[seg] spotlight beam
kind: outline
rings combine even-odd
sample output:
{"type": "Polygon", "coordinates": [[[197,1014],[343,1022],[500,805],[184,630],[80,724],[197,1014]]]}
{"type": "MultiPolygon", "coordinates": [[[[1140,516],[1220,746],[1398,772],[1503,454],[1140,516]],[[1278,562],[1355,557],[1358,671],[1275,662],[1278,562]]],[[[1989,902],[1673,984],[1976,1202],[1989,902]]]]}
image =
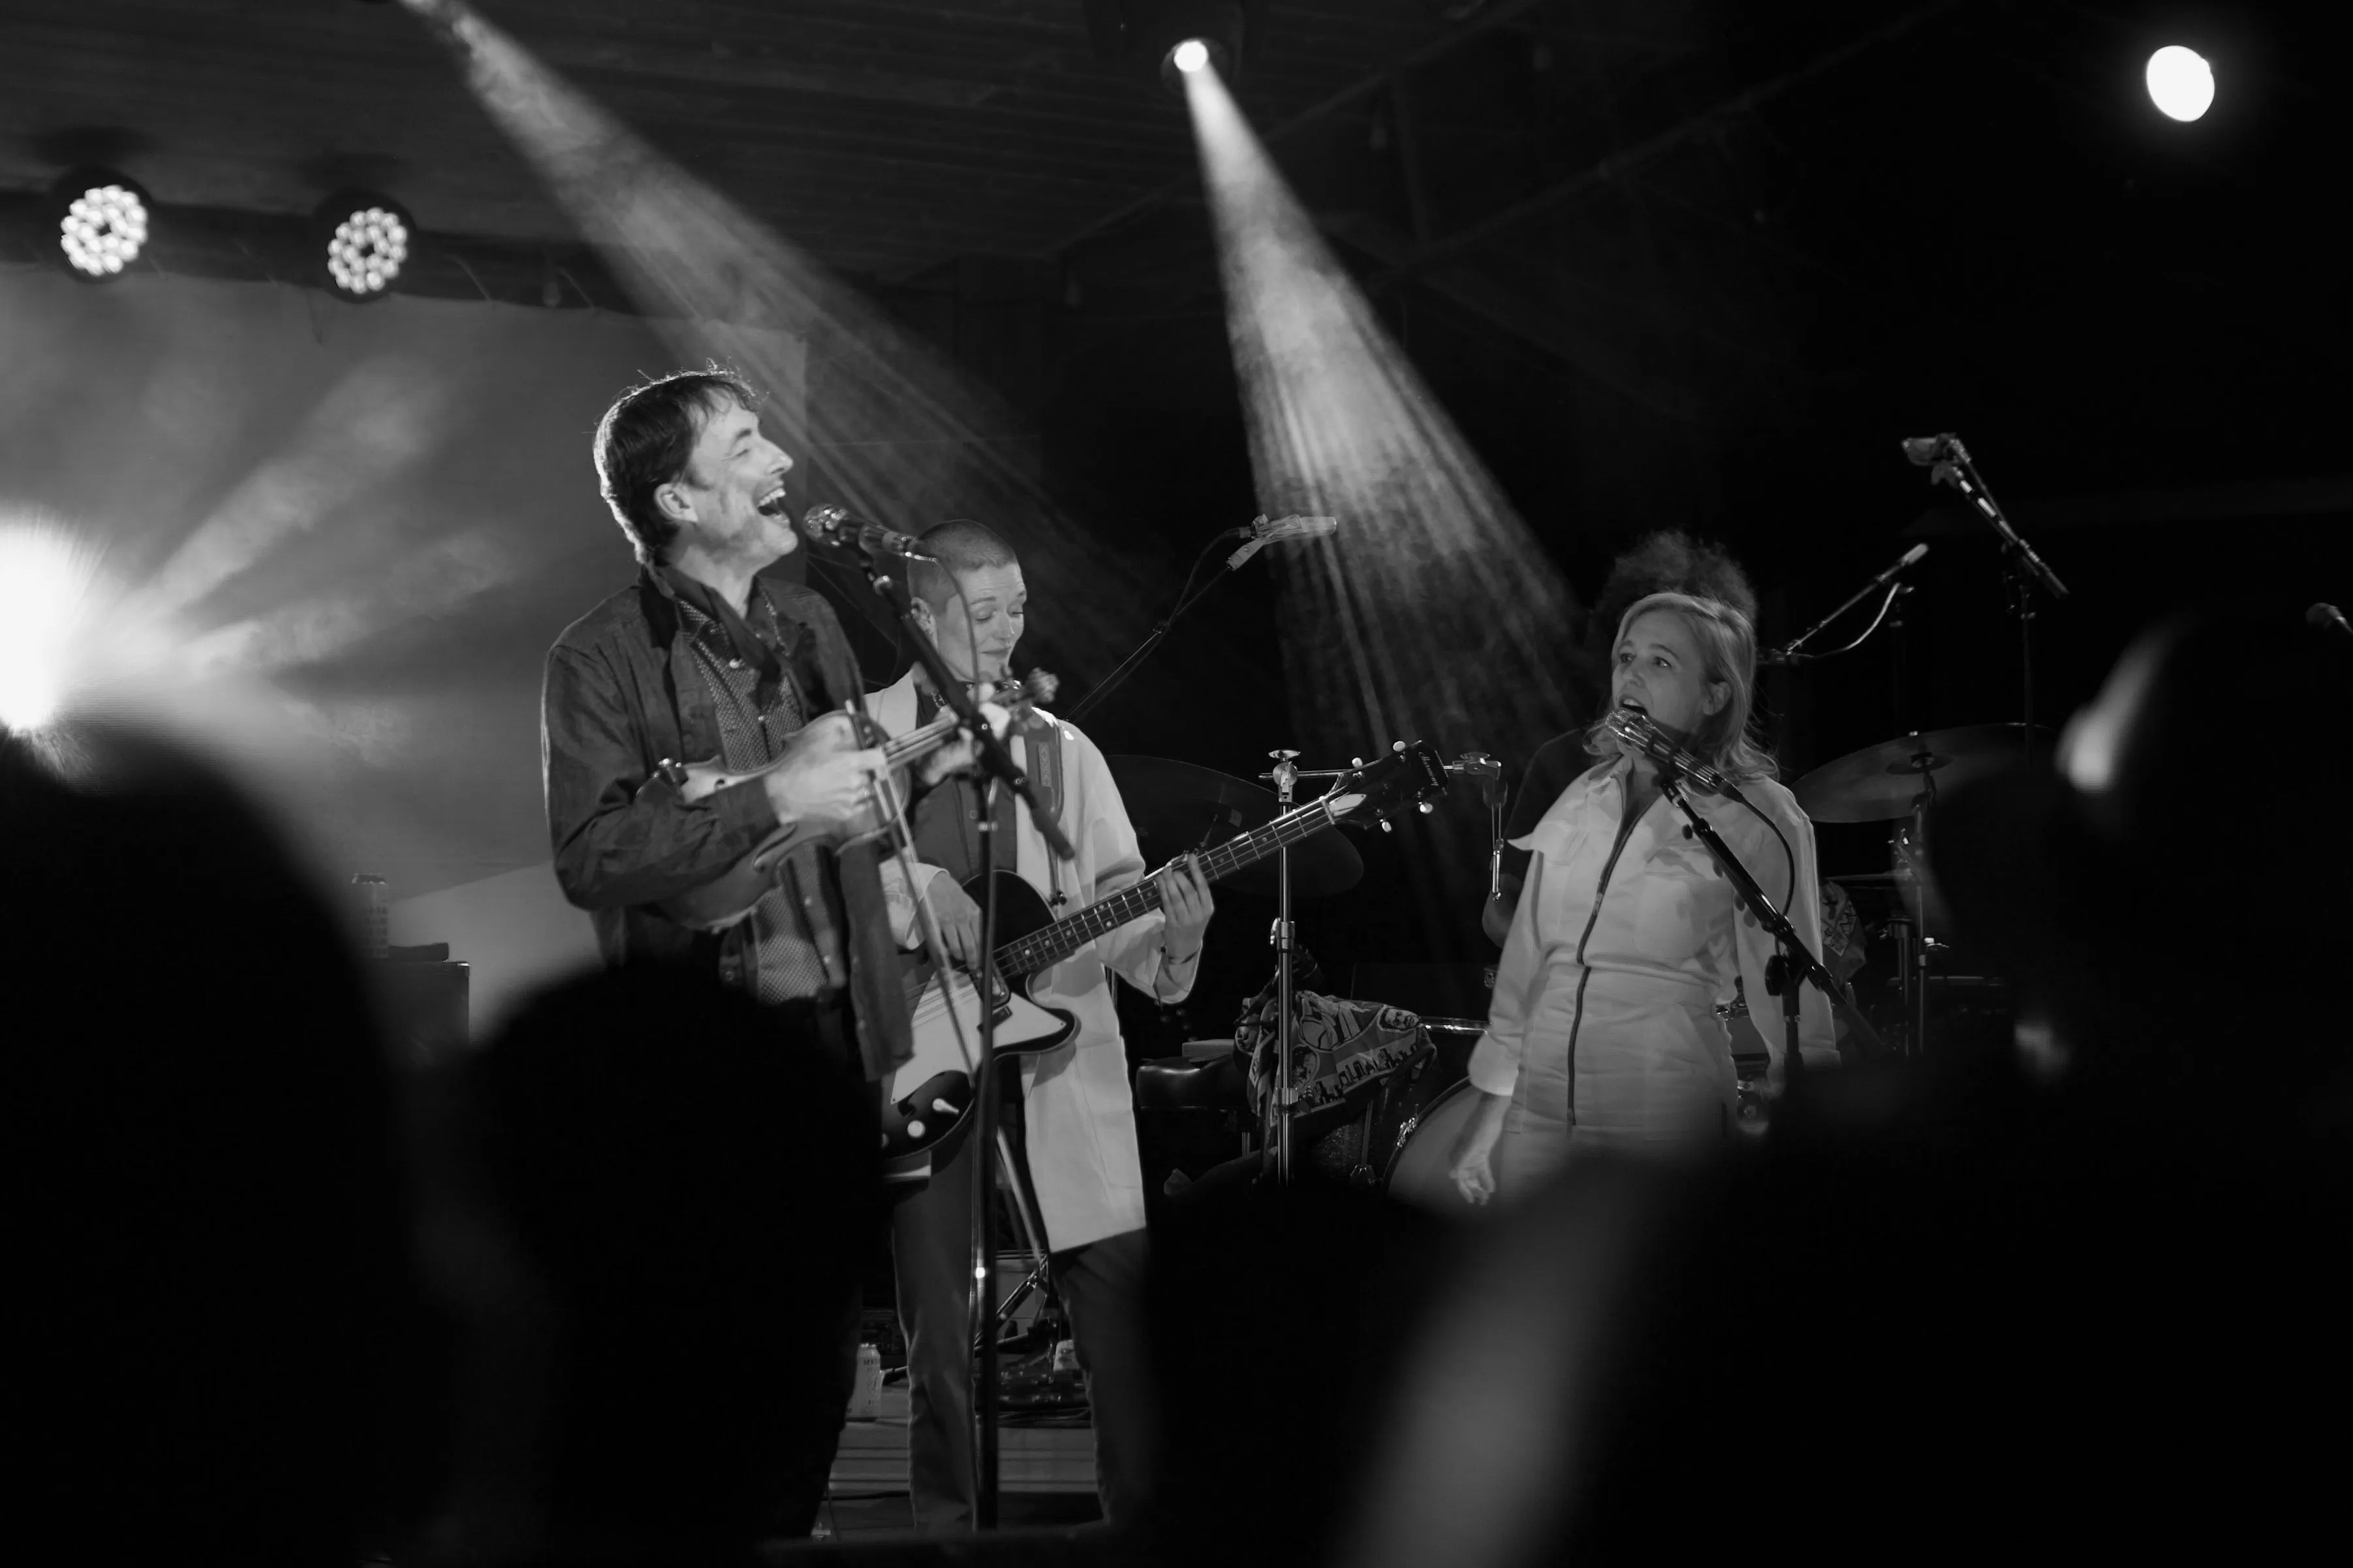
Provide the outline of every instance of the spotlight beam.
{"type": "MultiPolygon", "coordinates": [[[[1431,739],[1447,750],[1524,744],[1566,728],[1574,702],[1568,654],[1576,607],[1566,584],[1372,312],[1253,135],[1213,67],[1184,77],[1203,168],[1261,507],[1340,517],[1342,529],[1279,563],[1284,646],[1297,744],[1326,756],[1359,753],[1394,739],[1431,739]]],[[[1434,858],[1408,858],[1429,907],[1461,907],[1482,862],[1459,824],[1439,816],[1423,824],[1434,858]]]]}
{"type": "Polygon", "coordinates": [[[810,342],[824,351],[825,395],[807,399],[806,428],[781,429],[784,446],[806,462],[789,482],[800,489],[815,470],[825,490],[802,499],[842,501],[870,515],[913,523],[963,514],[1007,521],[1021,534],[1032,594],[1055,606],[1055,647],[1076,666],[1107,668],[1139,637],[1164,588],[1137,557],[1113,550],[1053,503],[1028,463],[1027,423],[780,234],[661,154],[622,121],[459,0],[403,0],[451,50],[470,89],[681,359],[719,358],[772,390],[804,385],[810,342]]]}

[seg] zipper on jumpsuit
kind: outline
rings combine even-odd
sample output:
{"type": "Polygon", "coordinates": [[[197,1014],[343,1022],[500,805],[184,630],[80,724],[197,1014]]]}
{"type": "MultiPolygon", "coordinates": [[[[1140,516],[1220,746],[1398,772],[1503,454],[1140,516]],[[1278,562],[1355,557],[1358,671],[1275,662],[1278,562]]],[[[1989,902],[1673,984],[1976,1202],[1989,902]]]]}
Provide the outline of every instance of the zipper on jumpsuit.
{"type": "Polygon", "coordinates": [[[1580,936],[1576,956],[1581,970],[1573,1009],[1572,1026],[1567,1047],[1567,1072],[1568,1125],[1576,1126],[1576,1051],[1581,1026],[1583,1000],[1591,972],[1585,964],[1585,952],[1615,867],[1640,818],[1622,820],[1618,837],[1600,874],[1588,923],[1580,936]]]}

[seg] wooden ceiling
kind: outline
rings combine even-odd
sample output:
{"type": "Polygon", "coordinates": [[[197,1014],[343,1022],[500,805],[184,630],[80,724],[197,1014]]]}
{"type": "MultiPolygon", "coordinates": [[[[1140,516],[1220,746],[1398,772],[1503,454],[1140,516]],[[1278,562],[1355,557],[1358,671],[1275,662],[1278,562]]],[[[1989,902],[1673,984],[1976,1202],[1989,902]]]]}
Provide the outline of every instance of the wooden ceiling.
{"type": "MultiPolygon", "coordinates": [[[[1141,68],[1098,58],[1083,0],[481,0],[477,10],[683,163],[841,270],[901,277],[965,254],[1048,256],[1192,168],[1193,152],[1182,104],[1141,68]]],[[[462,85],[449,57],[406,5],[346,0],[9,0],[0,7],[0,191],[38,191],[66,165],[95,155],[141,179],[159,203],[296,216],[339,184],[364,184],[398,196],[429,232],[557,243],[571,237],[565,220],[462,85]]],[[[1420,0],[1281,0],[1243,84],[1249,108],[1262,125],[1292,119],[1464,32],[1420,0]]]]}

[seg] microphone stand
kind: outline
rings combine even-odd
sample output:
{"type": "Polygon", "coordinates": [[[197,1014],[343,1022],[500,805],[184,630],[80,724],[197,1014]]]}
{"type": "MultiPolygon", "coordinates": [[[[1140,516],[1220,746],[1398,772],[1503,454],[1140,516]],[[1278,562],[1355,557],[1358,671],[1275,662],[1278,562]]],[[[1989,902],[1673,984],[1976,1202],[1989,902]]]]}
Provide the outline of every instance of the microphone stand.
{"type": "Polygon", "coordinates": [[[2020,626],[2022,689],[2022,742],[2031,756],[2033,744],[2034,709],[2031,625],[2034,616],[2031,595],[2037,585],[2055,601],[2068,597],[2067,587],[2014,529],[1984,484],[1963,444],[1956,435],[1941,436],[1931,461],[1931,482],[1948,484],[1963,496],[2000,537],[2010,608],[2020,626]]]}
{"type": "Polygon", "coordinates": [[[1250,539],[1258,525],[1267,521],[1262,514],[1253,524],[1225,531],[1215,536],[1197,558],[1175,607],[1153,627],[1146,638],[1062,717],[1074,723],[1111,694],[1159,646],[1178,618],[1237,568],[1240,562],[1230,559],[1226,567],[1197,591],[1189,591],[1202,562],[1211,552],[1231,541],[1250,539]]]}
{"type": "Polygon", "coordinates": [[[1846,987],[1803,942],[1790,921],[1765,894],[1759,883],[1687,797],[1680,771],[1662,763],[1658,767],[1662,794],[1681,813],[1734,888],[1740,900],[1774,934],[1778,946],[1779,983],[1768,973],[1768,987],[1782,997],[1785,1032],[1785,1079],[1792,1088],[1805,1071],[1799,1046],[1800,985],[1809,981],[1828,998],[1874,1056],[1885,1053],[1884,1042],[1854,1003],[1846,987]]]}
{"type": "MultiPolygon", "coordinates": [[[[971,1224],[973,1270],[967,1327],[968,1342],[977,1342],[984,1324],[992,1324],[997,1248],[995,1222],[995,1181],[983,1152],[995,1148],[1020,1195],[1012,1152],[997,1117],[995,1038],[998,999],[1005,986],[995,966],[997,905],[994,879],[995,787],[1007,783],[1029,806],[1032,822],[1058,859],[1074,860],[1075,851],[967,690],[913,618],[910,587],[883,570],[881,562],[869,553],[864,563],[871,583],[898,616],[912,648],[942,701],[962,719],[984,770],[978,868],[983,885],[979,944],[984,973],[974,976],[982,998],[972,1135],[976,1147],[971,1224]]],[[[973,1415],[975,1426],[975,1528],[980,1531],[997,1526],[999,1380],[994,1333],[975,1355],[973,1415]]]]}

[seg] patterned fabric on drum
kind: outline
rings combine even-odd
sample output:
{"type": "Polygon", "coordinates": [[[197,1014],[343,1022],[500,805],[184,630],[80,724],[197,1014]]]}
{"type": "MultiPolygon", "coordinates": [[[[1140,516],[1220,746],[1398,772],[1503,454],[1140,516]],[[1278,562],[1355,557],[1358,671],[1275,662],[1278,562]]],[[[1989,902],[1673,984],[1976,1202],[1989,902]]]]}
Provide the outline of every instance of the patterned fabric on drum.
{"type": "MultiPolygon", "coordinates": [[[[1520,846],[1534,852],[1527,882],[1504,952],[1486,1030],[1472,1057],[1470,1079],[1482,1089],[1514,1098],[1496,1160],[1499,1186],[1521,1186],[1558,1164],[1571,1146],[1672,1152],[1719,1138],[1736,1110],[1737,1082],[1725,1026],[1714,1007],[1741,984],[1754,1007],[1768,994],[1764,973],[1775,943],[1757,922],[1736,910],[1731,888],[1671,802],[1656,800],[1620,841],[1628,763],[1593,769],[1566,790],[1520,846]]],[[[1811,827],[1785,787],[1763,779],[1742,786],[1787,837],[1796,873],[1790,916],[1802,940],[1820,951],[1820,891],[1811,827]]],[[[1779,837],[1752,812],[1724,798],[1694,795],[1694,804],[1777,902],[1790,899],[1792,880],[1779,837]]],[[[1808,1065],[1836,1065],[1828,1002],[1810,986],[1802,995],[1800,1037],[1808,1065]]],[[[1778,1078],[1781,1048],[1777,1030],[1763,1030],[1778,1078]]]]}
{"type": "MultiPolygon", "coordinates": [[[[1418,1015],[1373,1002],[1346,1000],[1311,992],[1293,991],[1293,1077],[1294,1114],[1303,1119],[1340,1105],[1357,1091],[1409,1066],[1424,1044],[1418,1015]]],[[[1251,1101],[1264,1121],[1279,1089],[1275,987],[1271,984],[1245,1005],[1235,1027],[1235,1047],[1247,1061],[1251,1101]]]]}

